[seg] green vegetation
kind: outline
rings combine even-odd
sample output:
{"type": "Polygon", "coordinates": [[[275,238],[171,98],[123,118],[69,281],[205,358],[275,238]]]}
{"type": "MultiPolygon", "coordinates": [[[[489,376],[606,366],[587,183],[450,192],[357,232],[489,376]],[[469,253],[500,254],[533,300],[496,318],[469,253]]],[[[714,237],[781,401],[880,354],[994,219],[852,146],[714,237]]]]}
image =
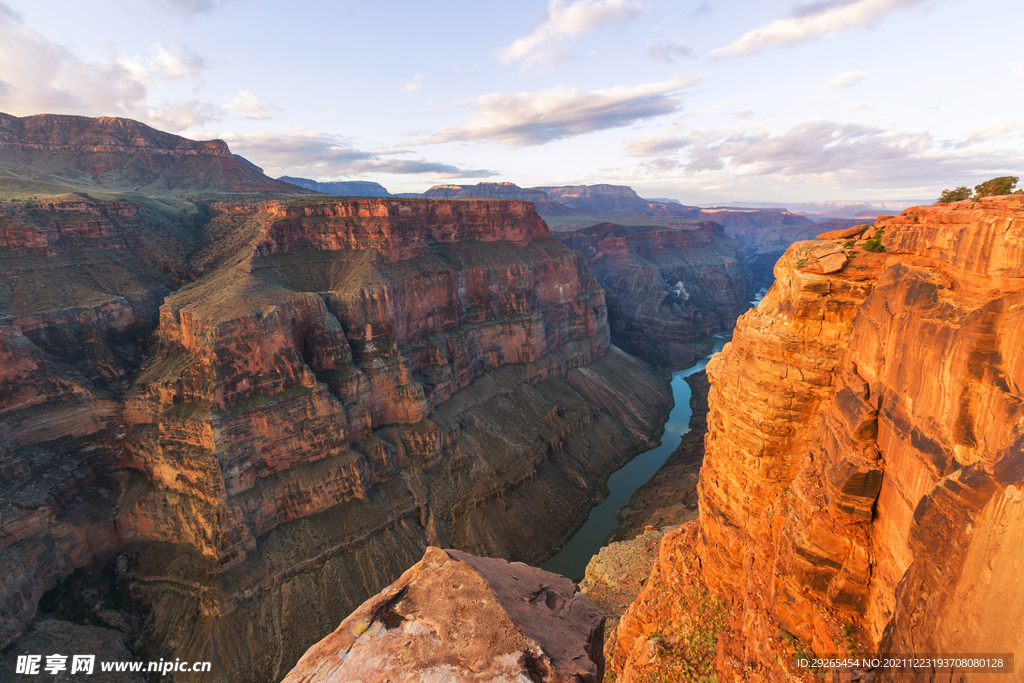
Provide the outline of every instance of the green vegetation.
{"type": "Polygon", "coordinates": [[[943,204],[970,199],[978,202],[982,197],[1024,193],[1024,189],[1013,191],[1020,178],[1016,176],[1004,176],[991,179],[975,186],[973,197],[970,189],[964,185],[952,190],[944,189],[937,203],[943,204]]]}
{"type": "Polygon", "coordinates": [[[681,620],[671,622],[667,631],[654,631],[647,639],[653,650],[647,669],[648,680],[679,683],[703,683],[714,680],[714,660],[718,634],[727,627],[730,615],[726,602],[699,583],[692,584],[683,591],[677,591],[662,585],[656,578],[653,587],[661,591],[665,600],[675,600],[680,612],[689,616],[681,620]]]}
{"type": "Polygon", "coordinates": [[[880,240],[884,233],[884,229],[878,229],[875,234],[874,237],[870,239],[865,243],[864,248],[866,251],[878,253],[885,251],[885,247],[881,244],[880,240]]]}
{"type": "Polygon", "coordinates": [[[942,191],[941,196],[936,203],[947,204],[952,202],[965,200],[970,198],[971,194],[971,190],[965,186],[960,186],[953,190],[946,189],[942,191]]]}
{"type": "Polygon", "coordinates": [[[975,198],[980,199],[981,197],[1003,195],[1014,193],[1014,189],[1019,179],[1017,176],[1005,176],[1003,177],[997,177],[975,186],[975,198]]]}

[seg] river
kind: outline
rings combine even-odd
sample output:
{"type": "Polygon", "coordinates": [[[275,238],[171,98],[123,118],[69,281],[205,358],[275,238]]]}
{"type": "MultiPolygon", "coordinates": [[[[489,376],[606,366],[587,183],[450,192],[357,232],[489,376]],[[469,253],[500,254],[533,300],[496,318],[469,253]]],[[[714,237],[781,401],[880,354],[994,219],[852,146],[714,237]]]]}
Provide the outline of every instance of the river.
{"type": "MultiPolygon", "coordinates": [[[[541,566],[542,569],[556,573],[576,581],[581,579],[590,560],[604,544],[606,538],[620,526],[615,513],[627,503],[635,491],[647,483],[679,445],[682,436],[689,432],[691,388],[684,378],[704,370],[710,357],[721,351],[726,341],[725,335],[716,335],[712,353],[690,368],[673,373],[671,383],[675,404],[666,421],[660,445],[638,455],[610,476],[607,482],[608,496],[599,504],[591,509],[587,520],[559,552],[541,566]]],[[[755,308],[767,291],[762,289],[751,303],[755,308]]]]}

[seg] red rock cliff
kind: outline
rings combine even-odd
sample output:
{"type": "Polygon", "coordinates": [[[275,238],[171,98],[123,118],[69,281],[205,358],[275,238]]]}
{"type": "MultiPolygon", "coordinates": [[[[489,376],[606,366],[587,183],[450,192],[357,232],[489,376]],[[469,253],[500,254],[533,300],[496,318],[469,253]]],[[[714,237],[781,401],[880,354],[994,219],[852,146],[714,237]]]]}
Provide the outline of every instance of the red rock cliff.
{"type": "MultiPolygon", "coordinates": [[[[135,330],[109,299],[81,297],[70,328],[32,296],[39,332],[26,337],[30,317],[22,314],[0,338],[5,360],[0,386],[17,387],[2,405],[0,467],[11,484],[3,494],[3,643],[41,632],[33,618],[42,594],[56,585],[74,595],[72,570],[107,565],[120,591],[148,609],[148,622],[131,627],[130,613],[119,622],[101,597],[87,604],[88,619],[126,637],[149,639],[184,659],[214,661],[214,680],[279,680],[307,647],[418,560],[428,544],[529,561],[543,560],[590,505],[601,480],[654,434],[671,400],[666,384],[649,367],[610,346],[603,292],[582,257],[555,242],[530,206],[519,202],[386,200],[217,204],[198,232],[184,272],[205,274],[165,298],[147,342],[95,330],[135,330]],[[67,337],[87,351],[69,368],[58,341],[67,337]],[[97,374],[107,350],[122,374],[97,374]]],[[[40,261],[21,262],[36,277],[67,255],[40,213],[17,247],[40,261]]],[[[123,234],[118,260],[139,252],[136,230],[105,208],[91,223],[84,218],[73,239],[102,241],[123,234]]]]}
{"type": "MultiPolygon", "coordinates": [[[[729,680],[814,680],[810,672],[796,673],[789,653],[882,652],[928,653],[1011,652],[1024,657],[1021,629],[1024,591],[1016,566],[1020,562],[1024,443],[1024,198],[1012,196],[910,209],[867,230],[884,229],[882,254],[841,246],[841,240],[795,243],[776,266],[777,281],[757,310],[740,318],[732,343],[707,367],[712,384],[706,454],[700,482],[699,525],[667,540],[655,572],[664,582],[701,583],[729,599],[734,616],[719,638],[715,669],[729,680]],[[822,264],[836,250],[851,258],[839,271],[824,274],[822,264]]],[[[643,680],[658,667],[644,654],[652,632],[691,612],[654,600],[653,588],[631,608],[613,667],[626,681],[643,680]]],[[[934,680],[923,672],[898,680],[934,680]]],[[[972,680],[968,673],[948,680],[972,680]]]]}
{"type": "Polygon", "coordinates": [[[653,226],[626,226],[604,223],[573,232],[558,234],[562,243],[583,254],[605,289],[609,308],[609,321],[615,343],[633,354],[658,364],[677,365],[692,362],[699,356],[686,344],[731,329],[737,316],[749,307],[747,292],[749,274],[739,245],[727,236],[720,225],[708,221],[671,227],[653,226]]]}

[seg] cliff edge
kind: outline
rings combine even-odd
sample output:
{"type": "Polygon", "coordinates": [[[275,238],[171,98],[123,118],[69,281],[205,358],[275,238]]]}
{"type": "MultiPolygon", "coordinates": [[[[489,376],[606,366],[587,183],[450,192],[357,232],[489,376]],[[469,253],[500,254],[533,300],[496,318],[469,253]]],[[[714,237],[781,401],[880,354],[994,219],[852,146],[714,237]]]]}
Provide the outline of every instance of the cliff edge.
{"type": "MultiPolygon", "coordinates": [[[[728,623],[720,629],[709,669],[730,680],[772,681],[815,680],[819,672],[795,669],[794,654],[944,653],[1023,653],[1024,583],[1016,567],[1021,557],[1024,473],[1024,197],[1006,196],[910,209],[872,225],[858,238],[795,243],[775,266],[776,282],[757,310],[740,317],[732,342],[707,366],[712,385],[705,461],[700,475],[700,519],[667,536],[647,588],[624,618],[611,668],[620,681],[643,681],[669,666],[673,645],[658,646],[694,618],[694,603],[670,599],[692,589],[724,596],[728,623]],[[867,251],[865,238],[878,235],[885,252],[867,251]]],[[[920,670],[900,674],[899,680],[939,680],[920,670]]],[[[946,673],[941,680],[972,681],[970,673],[946,673]]]]}

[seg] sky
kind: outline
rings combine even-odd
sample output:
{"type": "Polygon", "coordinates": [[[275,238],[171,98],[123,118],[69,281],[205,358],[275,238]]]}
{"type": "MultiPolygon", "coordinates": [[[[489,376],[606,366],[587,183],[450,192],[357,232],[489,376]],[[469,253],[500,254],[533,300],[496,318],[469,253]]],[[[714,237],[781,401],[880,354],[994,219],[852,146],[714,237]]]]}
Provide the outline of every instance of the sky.
{"type": "Polygon", "coordinates": [[[524,187],[606,183],[630,185],[643,196],[707,205],[739,201],[791,202],[937,198],[940,190],[1024,172],[1024,55],[1019,50],[1024,4],[1016,0],[621,0],[421,1],[89,0],[0,0],[0,111],[19,116],[48,113],[127,117],[194,139],[220,138],[272,176],[377,181],[393,192],[420,192],[436,184],[510,181],[524,187]]]}

